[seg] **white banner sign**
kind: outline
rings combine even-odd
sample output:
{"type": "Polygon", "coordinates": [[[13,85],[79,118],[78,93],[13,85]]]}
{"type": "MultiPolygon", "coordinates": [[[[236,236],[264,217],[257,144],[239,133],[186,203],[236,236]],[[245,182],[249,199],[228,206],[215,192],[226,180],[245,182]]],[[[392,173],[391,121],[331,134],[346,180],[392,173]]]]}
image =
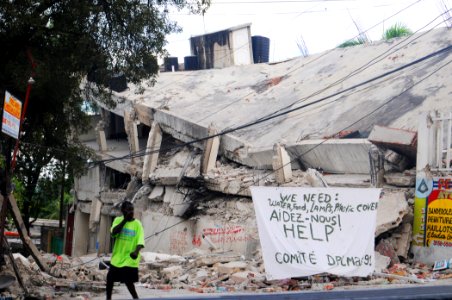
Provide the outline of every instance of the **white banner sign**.
{"type": "Polygon", "coordinates": [[[322,188],[262,187],[250,187],[254,205],[267,278],[271,280],[313,275],[325,272],[342,276],[367,276],[373,272],[375,267],[374,246],[377,207],[381,189],[322,188]]]}

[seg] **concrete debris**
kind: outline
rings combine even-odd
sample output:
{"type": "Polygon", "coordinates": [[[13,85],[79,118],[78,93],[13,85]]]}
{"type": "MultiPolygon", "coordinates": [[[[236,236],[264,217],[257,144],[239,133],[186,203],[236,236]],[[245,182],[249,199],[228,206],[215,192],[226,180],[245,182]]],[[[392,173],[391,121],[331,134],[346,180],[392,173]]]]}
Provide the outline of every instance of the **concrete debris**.
{"type": "Polygon", "coordinates": [[[376,245],[375,250],[382,255],[388,257],[390,260],[390,265],[398,264],[400,262],[394,247],[390,241],[386,240],[382,240],[376,245]]]}
{"type": "Polygon", "coordinates": [[[380,126],[376,125],[373,128],[368,138],[368,140],[377,145],[381,147],[390,149],[414,159],[416,158],[417,150],[417,132],[380,126]]]}
{"type": "Polygon", "coordinates": [[[407,172],[403,172],[405,173],[388,173],[384,176],[386,183],[393,186],[402,187],[414,187],[415,185],[416,178],[415,174],[411,174],[407,172]]]}
{"type": "Polygon", "coordinates": [[[404,192],[398,191],[396,192],[384,192],[379,201],[378,205],[376,231],[375,235],[378,236],[382,233],[390,229],[398,227],[402,221],[404,216],[409,213],[409,206],[404,192]]]}
{"type": "MultiPolygon", "coordinates": [[[[186,256],[181,256],[149,252],[143,252],[139,271],[140,283],[146,288],[166,291],[175,290],[184,290],[191,293],[230,293],[239,292],[270,293],[305,290],[321,291],[358,286],[370,285],[374,286],[405,283],[424,283],[428,281],[451,278],[449,270],[433,271],[432,266],[416,263],[401,263],[394,261],[397,255],[390,242],[381,240],[375,253],[375,261],[376,265],[374,274],[364,278],[346,278],[328,274],[322,274],[292,279],[270,281],[266,279],[261,251],[256,251],[252,260],[244,260],[243,256],[231,255],[227,253],[215,253],[207,254],[203,251],[192,251],[186,256]]],[[[43,254],[51,272],[50,276],[33,267],[34,261],[15,253],[17,263],[28,289],[34,297],[42,299],[66,299],[70,298],[85,299],[103,296],[105,292],[105,282],[107,270],[100,270],[97,263],[102,259],[96,256],[89,258],[72,258],[64,255],[60,256],[43,254]]],[[[0,297],[19,297],[23,293],[16,282],[6,290],[0,293],[0,297]]],[[[6,270],[2,270],[2,274],[11,273],[11,266],[7,265],[6,270]]]]}
{"type": "Polygon", "coordinates": [[[379,253],[380,252],[375,251],[375,272],[382,272],[387,269],[390,264],[391,260],[390,258],[386,256],[379,253]]]}
{"type": "Polygon", "coordinates": [[[406,156],[400,154],[392,150],[388,149],[387,149],[384,154],[385,162],[385,171],[390,172],[400,172],[406,169],[411,163],[410,159],[406,156]]]}

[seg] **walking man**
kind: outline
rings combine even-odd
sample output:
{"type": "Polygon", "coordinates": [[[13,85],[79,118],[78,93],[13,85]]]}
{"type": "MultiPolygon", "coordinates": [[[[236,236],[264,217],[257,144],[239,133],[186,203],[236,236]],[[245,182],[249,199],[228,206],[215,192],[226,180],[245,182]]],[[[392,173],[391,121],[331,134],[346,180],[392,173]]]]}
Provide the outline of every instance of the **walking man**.
{"type": "Polygon", "coordinates": [[[144,232],[143,227],[140,221],[134,218],[134,207],[132,203],[128,201],[124,201],[121,206],[121,211],[123,215],[114,219],[111,229],[111,236],[115,239],[109,271],[107,275],[107,284],[106,286],[107,300],[111,299],[114,282],[120,282],[125,283],[130,293],[134,299],[138,299],[138,297],[134,283],[138,281],[138,270],[141,254],[140,256],[140,251],[144,246],[144,232]]]}

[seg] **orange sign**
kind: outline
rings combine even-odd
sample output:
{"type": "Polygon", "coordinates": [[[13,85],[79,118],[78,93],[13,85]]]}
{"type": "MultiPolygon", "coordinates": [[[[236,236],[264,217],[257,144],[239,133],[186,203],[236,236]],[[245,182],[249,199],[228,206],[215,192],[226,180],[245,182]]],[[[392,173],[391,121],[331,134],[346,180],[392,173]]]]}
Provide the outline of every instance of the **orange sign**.
{"type": "Polygon", "coordinates": [[[12,137],[17,139],[19,135],[22,104],[22,102],[14,97],[7,91],[5,92],[4,105],[2,121],[2,132],[12,137]]]}

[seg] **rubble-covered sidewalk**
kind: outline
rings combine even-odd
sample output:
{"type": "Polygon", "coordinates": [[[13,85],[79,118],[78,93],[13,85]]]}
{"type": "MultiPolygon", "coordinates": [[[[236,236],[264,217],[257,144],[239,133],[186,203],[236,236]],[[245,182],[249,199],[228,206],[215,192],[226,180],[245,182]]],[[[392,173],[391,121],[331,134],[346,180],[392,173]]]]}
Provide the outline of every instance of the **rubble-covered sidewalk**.
{"type": "MultiPolygon", "coordinates": [[[[416,285],[449,284],[452,279],[452,268],[433,271],[432,267],[423,264],[399,263],[391,265],[390,259],[376,252],[376,270],[373,275],[365,278],[348,278],[325,274],[306,277],[272,281],[266,280],[264,267],[260,249],[255,252],[253,259],[247,260],[242,256],[227,253],[199,251],[199,249],[183,256],[147,252],[143,252],[140,273],[139,291],[148,296],[166,294],[249,293],[274,293],[292,291],[325,291],[341,289],[355,289],[395,287],[399,285],[416,285]]],[[[27,295],[17,282],[1,292],[0,297],[15,299],[27,296],[41,299],[103,299],[105,295],[105,279],[108,271],[101,262],[108,261],[108,257],[87,256],[79,258],[73,258],[63,255],[43,254],[43,260],[49,267],[50,275],[41,271],[31,257],[26,258],[19,254],[13,254],[28,293],[27,295]]],[[[14,275],[10,261],[2,271],[2,275],[14,275]]],[[[115,286],[114,294],[120,292],[120,286],[115,286]]]]}

